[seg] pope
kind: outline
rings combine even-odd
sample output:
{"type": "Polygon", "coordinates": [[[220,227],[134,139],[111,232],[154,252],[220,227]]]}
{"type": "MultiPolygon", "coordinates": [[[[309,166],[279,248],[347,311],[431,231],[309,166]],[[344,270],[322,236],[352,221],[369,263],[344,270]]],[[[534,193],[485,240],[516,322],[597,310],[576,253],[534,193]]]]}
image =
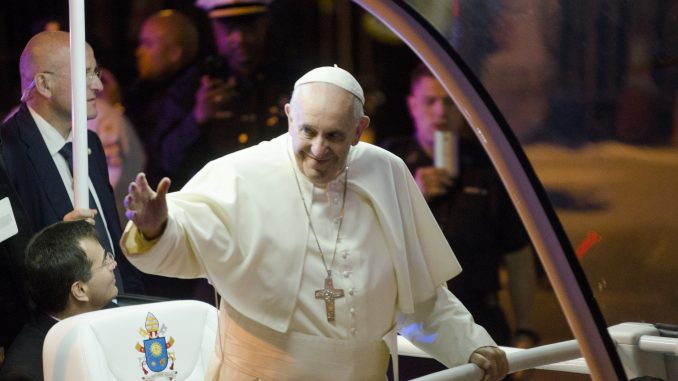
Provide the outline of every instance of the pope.
{"type": "Polygon", "coordinates": [[[144,272],[183,278],[207,277],[222,297],[220,308],[220,333],[206,379],[237,380],[384,380],[390,354],[397,379],[397,331],[448,367],[471,362],[485,371],[483,381],[503,379],[509,369],[505,355],[444,284],[462,270],[403,161],[395,155],[359,140],[370,121],[363,111],[365,98],[359,82],[342,68],[325,66],[311,70],[296,81],[290,102],[285,107],[289,132],[276,138],[211,161],[178,192],[167,193],[171,180],[163,178],[154,191],[141,173],[130,186],[125,202],[129,222],[120,242],[131,262],[144,272]]]}

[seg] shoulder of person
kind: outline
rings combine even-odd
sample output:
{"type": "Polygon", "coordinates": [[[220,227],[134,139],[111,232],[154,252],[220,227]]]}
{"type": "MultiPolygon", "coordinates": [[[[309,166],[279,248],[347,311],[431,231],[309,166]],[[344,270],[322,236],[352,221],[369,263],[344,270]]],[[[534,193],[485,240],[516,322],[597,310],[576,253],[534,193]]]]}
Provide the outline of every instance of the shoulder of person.
{"type": "Polygon", "coordinates": [[[100,151],[103,152],[103,145],[99,136],[96,132],[93,131],[88,129],[87,131],[88,147],[93,153],[96,149],[96,151],[100,151]]]}
{"type": "MultiPolygon", "coordinates": [[[[26,148],[26,134],[31,134],[34,132],[22,132],[21,130],[25,128],[27,122],[20,117],[17,112],[0,126],[0,151],[4,157],[5,162],[5,166],[12,166],[17,157],[22,155],[26,148]]],[[[36,126],[35,128],[35,133],[39,133],[36,126]]]]}
{"type": "Polygon", "coordinates": [[[365,142],[360,142],[352,148],[350,155],[350,159],[353,163],[349,164],[350,166],[361,165],[384,167],[384,166],[397,167],[402,167],[406,168],[405,164],[401,158],[393,153],[381,147],[365,142]]]}
{"type": "Polygon", "coordinates": [[[3,365],[0,379],[5,380],[34,380],[41,379],[38,375],[42,376],[42,369],[35,369],[37,364],[42,362],[42,348],[46,334],[46,332],[34,324],[29,323],[24,327],[10,347],[3,365]]]}
{"type": "MultiPolygon", "coordinates": [[[[179,92],[189,91],[192,93],[199,87],[202,74],[200,65],[197,62],[180,70],[174,77],[171,81],[170,87],[170,91],[179,92]]],[[[194,94],[189,94],[192,96],[194,94]]]]}
{"type": "Polygon", "coordinates": [[[2,123],[0,127],[0,135],[2,136],[3,142],[8,139],[16,136],[18,129],[20,121],[19,122],[20,117],[19,113],[21,109],[17,109],[13,114],[8,116],[2,123]]]}

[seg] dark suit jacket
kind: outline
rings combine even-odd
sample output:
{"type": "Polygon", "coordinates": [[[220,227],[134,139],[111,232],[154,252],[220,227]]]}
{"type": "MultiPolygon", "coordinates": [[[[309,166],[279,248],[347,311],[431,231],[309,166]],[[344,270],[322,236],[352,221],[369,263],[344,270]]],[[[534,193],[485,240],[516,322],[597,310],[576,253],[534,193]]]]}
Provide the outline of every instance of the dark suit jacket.
{"type": "Polygon", "coordinates": [[[0,371],[0,381],[39,381],[43,380],[42,350],[47,332],[58,322],[47,314],[37,311],[34,320],[25,325],[8,351],[5,361],[0,371]]]}
{"type": "Polygon", "coordinates": [[[0,200],[7,198],[9,199],[18,229],[18,233],[12,237],[0,242],[0,346],[7,348],[29,317],[29,304],[23,284],[23,273],[24,251],[28,241],[32,235],[31,226],[17,194],[7,176],[4,162],[0,155],[0,200]]]}
{"type": "MultiPolygon", "coordinates": [[[[20,108],[0,129],[0,136],[3,143],[2,155],[5,161],[8,176],[20,197],[27,212],[33,228],[36,232],[49,225],[62,220],[64,215],[73,210],[73,205],[63,184],[57,168],[37,127],[26,105],[22,104],[20,108]]],[[[95,133],[88,131],[88,146],[91,151],[89,158],[89,176],[99,199],[116,254],[116,260],[122,276],[124,292],[143,294],[143,288],[138,272],[123,255],[119,247],[121,232],[113,191],[108,179],[107,163],[101,142],[95,133]]]]}

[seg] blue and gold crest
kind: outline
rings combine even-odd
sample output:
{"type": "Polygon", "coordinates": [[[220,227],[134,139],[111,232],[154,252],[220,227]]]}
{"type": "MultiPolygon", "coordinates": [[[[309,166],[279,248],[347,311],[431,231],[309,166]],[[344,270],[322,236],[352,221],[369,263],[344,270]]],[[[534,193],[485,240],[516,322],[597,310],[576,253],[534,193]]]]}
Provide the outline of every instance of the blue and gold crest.
{"type": "Polygon", "coordinates": [[[141,367],[144,374],[141,380],[152,380],[160,378],[164,378],[171,381],[175,378],[178,372],[174,370],[175,356],[174,351],[170,349],[174,343],[174,339],[170,336],[168,342],[164,334],[167,328],[163,325],[161,328],[158,319],[150,312],[146,316],[145,329],[141,328],[139,332],[144,339],[143,346],[137,343],[135,349],[139,352],[144,353],[146,357],[140,358],[141,367]]]}
{"type": "Polygon", "coordinates": [[[168,364],[168,359],[165,338],[163,337],[148,339],[144,340],[145,358],[149,369],[154,372],[159,372],[165,369],[168,364]]]}

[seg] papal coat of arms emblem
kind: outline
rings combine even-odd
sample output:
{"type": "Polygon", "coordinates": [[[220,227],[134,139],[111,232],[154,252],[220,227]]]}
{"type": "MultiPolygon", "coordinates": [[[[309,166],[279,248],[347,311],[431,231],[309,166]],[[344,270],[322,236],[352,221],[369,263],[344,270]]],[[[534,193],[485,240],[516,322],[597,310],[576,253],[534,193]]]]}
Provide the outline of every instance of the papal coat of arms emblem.
{"type": "Polygon", "coordinates": [[[161,328],[159,322],[155,316],[149,312],[146,318],[145,329],[140,327],[139,334],[144,338],[143,345],[137,343],[135,347],[137,351],[145,354],[145,356],[140,358],[140,365],[144,374],[141,380],[153,380],[163,378],[171,381],[175,378],[178,372],[174,370],[175,354],[171,348],[174,343],[174,339],[170,336],[168,341],[165,335],[167,329],[164,323],[161,328]]]}

